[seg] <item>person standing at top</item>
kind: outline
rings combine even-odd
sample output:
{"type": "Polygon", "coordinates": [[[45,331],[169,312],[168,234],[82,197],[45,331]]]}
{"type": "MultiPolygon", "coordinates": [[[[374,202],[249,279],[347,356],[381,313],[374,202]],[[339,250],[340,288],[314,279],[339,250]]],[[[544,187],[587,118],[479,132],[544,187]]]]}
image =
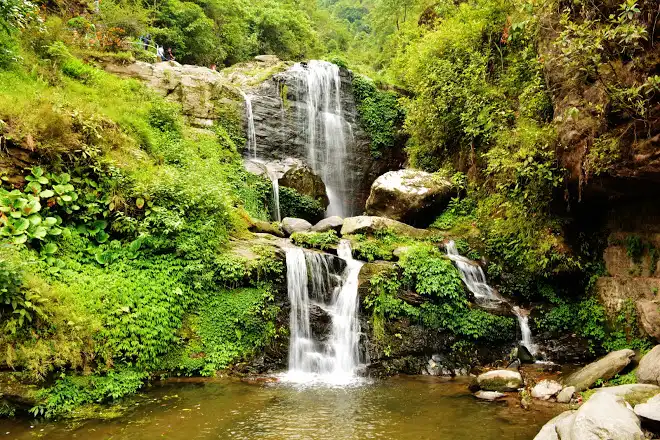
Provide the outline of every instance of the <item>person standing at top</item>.
{"type": "Polygon", "coordinates": [[[168,61],[175,61],[175,58],[172,52],[172,49],[170,48],[168,48],[167,52],[168,56],[168,58],[167,56],[168,61]]]}
{"type": "Polygon", "coordinates": [[[164,50],[162,46],[157,46],[157,49],[156,54],[158,58],[159,61],[165,61],[165,57],[164,50]]]}

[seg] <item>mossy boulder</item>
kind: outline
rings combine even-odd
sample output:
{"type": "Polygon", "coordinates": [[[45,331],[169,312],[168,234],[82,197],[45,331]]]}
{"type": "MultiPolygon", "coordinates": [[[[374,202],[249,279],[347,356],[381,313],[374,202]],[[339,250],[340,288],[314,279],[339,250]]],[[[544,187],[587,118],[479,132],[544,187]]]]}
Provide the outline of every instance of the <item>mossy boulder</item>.
{"type": "Polygon", "coordinates": [[[518,371],[508,370],[494,370],[482,374],[477,377],[477,383],[482,390],[489,391],[508,392],[517,391],[523,384],[523,379],[521,375],[518,371]]]}
{"type": "Polygon", "coordinates": [[[366,213],[375,216],[385,217],[412,225],[427,226],[447,207],[455,188],[451,181],[438,175],[417,170],[405,169],[404,170],[392,171],[380,176],[372,185],[370,195],[366,203],[366,213]]]}
{"type": "Polygon", "coordinates": [[[640,383],[660,385],[660,345],[657,345],[641,359],[637,372],[637,378],[640,383]]]}
{"type": "Polygon", "coordinates": [[[326,187],[321,178],[312,171],[312,169],[305,165],[298,165],[288,169],[279,180],[280,187],[286,187],[294,189],[300,194],[310,197],[318,202],[325,209],[329,206],[329,199],[326,191],[326,187]]]}
{"type": "Polygon", "coordinates": [[[358,216],[344,219],[344,222],[341,231],[342,236],[358,234],[372,234],[378,231],[386,231],[388,230],[397,234],[404,235],[413,238],[421,239],[431,237],[433,233],[423,229],[418,229],[401,222],[387,218],[370,216],[358,216]]]}

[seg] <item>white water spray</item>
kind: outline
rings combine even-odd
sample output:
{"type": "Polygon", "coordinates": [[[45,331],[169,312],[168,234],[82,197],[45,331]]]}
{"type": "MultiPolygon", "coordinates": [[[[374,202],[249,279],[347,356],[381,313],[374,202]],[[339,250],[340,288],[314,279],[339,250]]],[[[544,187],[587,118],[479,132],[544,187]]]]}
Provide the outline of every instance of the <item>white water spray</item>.
{"type": "MultiPolygon", "coordinates": [[[[487,308],[497,308],[508,302],[494,289],[488,285],[485,274],[480,266],[467,258],[459,254],[456,245],[454,241],[449,241],[446,245],[447,256],[454,262],[459,271],[461,277],[467,288],[474,296],[476,302],[480,307],[487,308]]],[[[529,316],[528,312],[515,305],[512,310],[517,317],[522,337],[520,343],[528,349],[531,354],[536,354],[537,348],[533,341],[531,330],[529,326],[529,316]]]]}
{"type": "Polygon", "coordinates": [[[496,308],[506,301],[501,297],[497,291],[487,284],[486,276],[481,267],[467,258],[459,254],[454,241],[449,241],[446,245],[447,256],[454,262],[459,271],[461,277],[470,292],[473,294],[478,305],[485,308],[496,308]]]}
{"type": "Polygon", "coordinates": [[[347,264],[342,276],[340,285],[333,288],[332,275],[326,257],[322,254],[304,251],[298,248],[291,248],[286,250],[287,274],[287,285],[291,304],[290,323],[289,369],[283,380],[297,383],[322,383],[336,385],[347,385],[358,381],[360,328],[358,318],[358,277],[362,264],[352,258],[349,241],[341,240],[337,253],[347,264]],[[310,320],[310,312],[313,307],[318,307],[331,317],[331,330],[326,341],[314,340],[310,320]]]}
{"type": "Polygon", "coordinates": [[[327,212],[328,216],[335,215],[346,217],[354,214],[351,207],[353,198],[345,167],[348,161],[347,138],[351,136],[353,130],[343,117],[341,101],[341,80],[339,67],[329,62],[313,60],[306,64],[296,64],[291,71],[297,76],[299,83],[297,100],[307,102],[304,111],[300,116],[304,121],[308,161],[311,167],[322,179],[326,186],[330,202],[327,212]]]}
{"type": "Polygon", "coordinates": [[[534,343],[531,330],[529,326],[529,312],[517,306],[513,306],[513,311],[516,316],[518,320],[521,331],[521,345],[525,346],[532,355],[536,354],[538,350],[536,344],[534,343]]]}
{"type": "Polygon", "coordinates": [[[253,111],[252,101],[252,97],[248,95],[241,91],[245,103],[247,126],[247,143],[246,147],[249,152],[251,152],[253,160],[257,158],[257,143],[256,134],[253,111]]]}

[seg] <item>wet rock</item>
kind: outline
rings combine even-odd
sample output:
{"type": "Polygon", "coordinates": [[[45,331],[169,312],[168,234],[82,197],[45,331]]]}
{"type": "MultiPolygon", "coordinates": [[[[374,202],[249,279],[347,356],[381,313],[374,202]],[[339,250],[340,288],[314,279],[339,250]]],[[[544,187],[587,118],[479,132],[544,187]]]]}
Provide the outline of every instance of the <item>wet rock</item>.
{"type": "Polygon", "coordinates": [[[532,397],[538,399],[543,400],[547,400],[556,395],[562,390],[562,385],[555,381],[549,380],[543,380],[535,385],[531,392],[532,397]]]}
{"type": "Polygon", "coordinates": [[[366,214],[376,216],[385,217],[410,224],[428,226],[447,205],[451,198],[454,187],[451,181],[440,176],[417,170],[403,169],[405,170],[391,171],[377,178],[372,185],[370,195],[366,203],[366,214]]]}
{"type": "Polygon", "coordinates": [[[372,234],[377,231],[391,230],[391,231],[402,235],[406,235],[415,238],[425,238],[434,234],[429,231],[415,228],[406,224],[388,218],[369,216],[358,216],[344,219],[344,223],[341,230],[341,236],[356,234],[372,234]]]}
{"type": "Polygon", "coordinates": [[[311,230],[314,232],[326,232],[330,230],[334,230],[339,233],[341,230],[343,223],[343,218],[336,216],[332,216],[318,222],[318,223],[313,226],[311,230]]]}
{"type": "Polygon", "coordinates": [[[482,374],[477,377],[477,382],[482,390],[490,391],[509,392],[518,390],[523,384],[523,380],[521,375],[519,372],[510,370],[494,370],[482,374]]]}
{"type": "Polygon", "coordinates": [[[312,229],[312,225],[304,219],[292,218],[288,217],[282,220],[282,226],[285,233],[289,236],[296,232],[306,232],[312,229]]]}
{"type": "Polygon", "coordinates": [[[637,301],[636,305],[639,321],[644,332],[658,341],[660,341],[660,301],[655,300],[655,301],[645,299],[637,301]]]}
{"type": "Polygon", "coordinates": [[[286,187],[294,189],[299,193],[310,197],[318,201],[324,209],[328,207],[329,201],[325,185],[321,178],[315,174],[312,169],[305,165],[294,166],[287,170],[279,180],[280,187],[286,187]]]}
{"type": "Polygon", "coordinates": [[[492,391],[478,391],[473,395],[479,399],[490,401],[494,401],[501,398],[506,397],[506,394],[500,392],[492,391]]]}
{"type": "Polygon", "coordinates": [[[530,364],[535,362],[534,356],[530,353],[529,349],[523,345],[519,345],[516,349],[516,358],[520,360],[522,364],[523,363],[530,364]]]}
{"type": "Polygon", "coordinates": [[[557,396],[557,402],[560,403],[569,403],[572,399],[575,393],[575,387],[571,386],[562,389],[557,396]]]}
{"type": "Polygon", "coordinates": [[[611,394],[597,392],[577,411],[570,432],[571,438],[560,435],[560,439],[599,440],[605,439],[628,440],[642,440],[644,435],[641,429],[640,421],[630,407],[623,398],[611,394]]]}
{"type": "Polygon", "coordinates": [[[577,391],[582,391],[591,387],[600,379],[605,381],[610,379],[624,369],[635,355],[634,351],[628,349],[624,349],[610,353],[604,357],[586,366],[568,377],[565,381],[565,386],[574,386],[577,391]]]}
{"type": "Polygon", "coordinates": [[[268,222],[257,220],[252,220],[252,224],[249,226],[249,230],[253,232],[270,234],[279,237],[283,238],[285,236],[279,225],[268,222]]]}
{"type": "Polygon", "coordinates": [[[370,263],[365,263],[362,267],[358,276],[358,292],[360,297],[363,298],[368,294],[371,286],[370,281],[374,276],[386,271],[394,270],[397,267],[394,263],[382,261],[378,261],[370,263]]]}
{"type": "Polygon", "coordinates": [[[650,398],[659,394],[660,392],[660,387],[649,384],[625,384],[627,385],[622,385],[610,387],[605,387],[598,390],[597,393],[603,393],[621,397],[632,405],[645,402],[650,398]]]}
{"type": "Polygon", "coordinates": [[[257,61],[265,63],[276,63],[280,61],[278,57],[275,55],[258,55],[253,58],[257,61]]]}
{"type": "Polygon", "coordinates": [[[566,411],[552,419],[544,425],[540,431],[533,440],[561,440],[557,432],[557,426],[568,419],[569,420],[573,420],[576,411],[572,410],[570,411],[566,411]]]}
{"type": "Polygon", "coordinates": [[[589,344],[587,340],[574,334],[566,334],[555,337],[553,335],[545,334],[538,337],[538,342],[540,349],[548,360],[562,364],[572,363],[575,364],[585,364],[593,360],[594,358],[589,349],[589,344]]]}
{"type": "Polygon", "coordinates": [[[637,378],[640,383],[660,385],[660,345],[657,345],[641,359],[637,371],[637,378]]]}
{"type": "Polygon", "coordinates": [[[318,305],[312,304],[309,309],[310,326],[312,334],[315,340],[320,341],[325,341],[328,337],[331,331],[332,319],[330,315],[318,305]]]}
{"type": "Polygon", "coordinates": [[[634,408],[634,413],[642,420],[642,424],[655,432],[659,432],[660,424],[660,394],[648,400],[646,403],[637,404],[634,408]]]}

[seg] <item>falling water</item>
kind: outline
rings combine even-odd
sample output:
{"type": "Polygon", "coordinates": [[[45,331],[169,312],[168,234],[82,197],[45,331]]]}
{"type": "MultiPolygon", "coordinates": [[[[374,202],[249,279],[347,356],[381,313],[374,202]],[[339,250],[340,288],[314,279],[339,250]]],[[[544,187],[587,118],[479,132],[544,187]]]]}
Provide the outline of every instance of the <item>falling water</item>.
{"type": "Polygon", "coordinates": [[[253,113],[252,100],[251,96],[246,94],[241,91],[241,93],[244,99],[246,111],[246,116],[248,128],[247,133],[247,150],[252,153],[252,157],[256,159],[257,155],[257,146],[256,133],[253,113]]]}
{"type": "Polygon", "coordinates": [[[286,253],[288,293],[291,304],[290,322],[289,370],[283,380],[299,383],[321,382],[337,385],[351,384],[357,380],[357,370],[359,366],[359,343],[360,329],[357,313],[358,309],[358,277],[362,264],[351,257],[350,242],[342,240],[338,249],[338,254],[346,263],[339,285],[333,288],[332,274],[325,255],[296,248],[287,249],[286,253]],[[326,341],[314,340],[310,321],[310,312],[313,307],[319,307],[331,317],[331,329],[326,341]]]}
{"type": "Polygon", "coordinates": [[[307,103],[300,117],[304,120],[308,161],[313,170],[320,175],[326,186],[330,203],[326,215],[350,216],[354,214],[350,208],[353,198],[350,193],[351,186],[347,179],[346,171],[347,155],[347,134],[352,132],[350,125],[344,119],[341,103],[341,80],[339,67],[329,62],[313,60],[305,65],[299,64],[295,65],[291,72],[297,75],[300,84],[298,100],[307,103]]]}
{"type": "Polygon", "coordinates": [[[282,220],[281,215],[280,201],[279,194],[279,178],[277,173],[271,170],[266,170],[268,171],[268,175],[271,180],[272,184],[273,196],[274,209],[275,219],[278,223],[282,220]]]}
{"type": "MultiPolygon", "coordinates": [[[[487,308],[498,308],[507,302],[497,291],[487,284],[486,277],[481,267],[467,258],[459,254],[456,245],[454,241],[449,241],[446,245],[447,256],[454,262],[459,271],[461,277],[468,289],[474,296],[477,303],[480,307],[487,308]]],[[[528,312],[515,305],[512,309],[513,313],[517,316],[521,332],[522,338],[521,344],[525,346],[531,354],[535,354],[537,350],[532,338],[532,334],[528,321],[528,312]]]]}
{"type": "Polygon", "coordinates": [[[481,267],[467,258],[460,255],[454,241],[449,241],[446,245],[447,256],[454,262],[459,271],[461,277],[468,289],[474,296],[476,301],[481,307],[488,308],[495,308],[501,305],[505,300],[501,297],[497,291],[487,284],[486,277],[481,267]]]}
{"type": "Polygon", "coordinates": [[[537,354],[537,347],[534,343],[531,330],[529,326],[529,312],[517,306],[513,306],[513,312],[517,317],[521,331],[521,339],[520,343],[527,348],[532,355],[537,354]]]}

